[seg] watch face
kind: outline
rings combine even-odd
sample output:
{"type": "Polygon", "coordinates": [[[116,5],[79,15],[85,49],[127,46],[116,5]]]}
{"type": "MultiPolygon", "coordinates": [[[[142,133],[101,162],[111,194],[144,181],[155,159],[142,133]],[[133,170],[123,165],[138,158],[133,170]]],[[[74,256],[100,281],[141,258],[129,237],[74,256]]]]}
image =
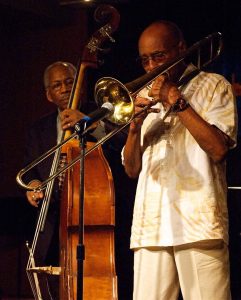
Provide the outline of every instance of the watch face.
{"type": "Polygon", "coordinates": [[[179,98],[175,103],[173,106],[172,110],[174,111],[172,112],[180,112],[185,110],[186,109],[190,106],[186,99],[183,98],[179,98]]]}

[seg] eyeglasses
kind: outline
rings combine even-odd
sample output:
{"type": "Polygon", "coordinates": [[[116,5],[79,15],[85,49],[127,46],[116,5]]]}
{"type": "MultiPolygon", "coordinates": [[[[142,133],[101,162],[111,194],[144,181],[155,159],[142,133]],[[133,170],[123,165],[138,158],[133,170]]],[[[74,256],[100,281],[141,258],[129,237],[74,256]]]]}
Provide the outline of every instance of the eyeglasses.
{"type": "Polygon", "coordinates": [[[62,81],[56,81],[52,84],[51,84],[47,87],[50,88],[55,91],[57,91],[61,90],[61,89],[63,85],[63,84],[68,87],[72,87],[74,80],[73,78],[68,78],[62,81]]]}
{"type": "Polygon", "coordinates": [[[178,46],[179,43],[172,45],[168,50],[162,51],[156,51],[150,54],[151,55],[146,55],[140,56],[137,58],[137,62],[138,61],[143,65],[141,66],[145,67],[148,65],[150,59],[151,60],[158,64],[164,62],[167,57],[168,53],[174,48],[178,46]]]}
{"type": "Polygon", "coordinates": [[[150,60],[154,61],[156,63],[160,63],[164,61],[165,60],[168,53],[167,51],[156,51],[147,56],[147,55],[140,56],[137,58],[137,62],[141,63],[143,67],[147,66],[150,60]]]}

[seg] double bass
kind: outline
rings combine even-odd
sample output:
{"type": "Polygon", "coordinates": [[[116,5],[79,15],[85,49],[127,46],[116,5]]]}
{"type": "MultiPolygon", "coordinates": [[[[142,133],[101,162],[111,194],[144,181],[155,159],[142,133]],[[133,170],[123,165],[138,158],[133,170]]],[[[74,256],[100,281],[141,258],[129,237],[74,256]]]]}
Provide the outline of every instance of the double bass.
{"type": "MultiPolygon", "coordinates": [[[[115,215],[114,192],[113,180],[110,168],[104,156],[101,146],[98,146],[91,154],[85,157],[84,190],[84,198],[81,199],[81,180],[80,163],[76,163],[73,167],[69,169],[65,175],[65,182],[61,198],[60,217],[60,230],[59,234],[60,240],[60,300],[75,300],[79,299],[90,300],[113,300],[118,299],[117,292],[117,279],[115,268],[114,235],[115,215]],[[79,273],[79,260],[81,259],[83,269],[79,273]],[[81,254],[79,254],[79,244],[81,241],[81,254]],[[80,242],[80,229],[83,235],[80,242]],[[83,224],[81,224],[81,216],[83,219],[83,224]],[[83,212],[83,216],[79,215],[83,212]]],[[[84,72],[87,67],[95,67],[96,61],[96,52],[99,46],[105,39],[110,38],[110,34],[116,29],[119,23],[119,14],[112,6],[102,5],[96,10],[95,15],[98,20],[103,17],[109,17],[109,22],[92,36],[83,53],[81,65],[76,79],[73,99],[71,108],[75,108],[79,98],[84,72]]],[[[73,140],[66,144],[62,150],[65,154],[68,163],[78,156],[81,150],[78,140],[73,140]]],[[[93,147],[93,143],[87,141],[87,149],[93,147]]]]}

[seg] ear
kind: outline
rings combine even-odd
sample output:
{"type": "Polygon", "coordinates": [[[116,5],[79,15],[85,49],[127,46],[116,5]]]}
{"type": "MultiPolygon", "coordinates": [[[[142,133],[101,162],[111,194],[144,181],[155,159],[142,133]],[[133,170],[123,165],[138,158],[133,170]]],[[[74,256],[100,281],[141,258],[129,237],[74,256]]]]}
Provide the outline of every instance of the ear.
{"type": "Polygon", "coordinates": [[[51,95],[48,88],[47,90],[46,88],[46,96],[49,102],[53,102],[51,95]]]}
{"type": "Polygon", "coordinates": [[[180,41],[178,44],[179,53],[182,53],[186,51],[187,49],[186,43],[184,41],[180,41]]]}

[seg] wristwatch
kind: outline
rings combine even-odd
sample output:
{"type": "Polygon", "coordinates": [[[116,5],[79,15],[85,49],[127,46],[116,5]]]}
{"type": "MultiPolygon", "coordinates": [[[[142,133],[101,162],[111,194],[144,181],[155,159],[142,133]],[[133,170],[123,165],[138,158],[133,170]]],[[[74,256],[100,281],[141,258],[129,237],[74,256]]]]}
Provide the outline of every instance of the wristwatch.
{"type": "Polygon", "coordinates": [[[181,112],[187,109],[190,105],[186,99],[182,97],[181,97],[176,100],[176,101],[172,106],[172,111],[175,112],[181,112]]]}

